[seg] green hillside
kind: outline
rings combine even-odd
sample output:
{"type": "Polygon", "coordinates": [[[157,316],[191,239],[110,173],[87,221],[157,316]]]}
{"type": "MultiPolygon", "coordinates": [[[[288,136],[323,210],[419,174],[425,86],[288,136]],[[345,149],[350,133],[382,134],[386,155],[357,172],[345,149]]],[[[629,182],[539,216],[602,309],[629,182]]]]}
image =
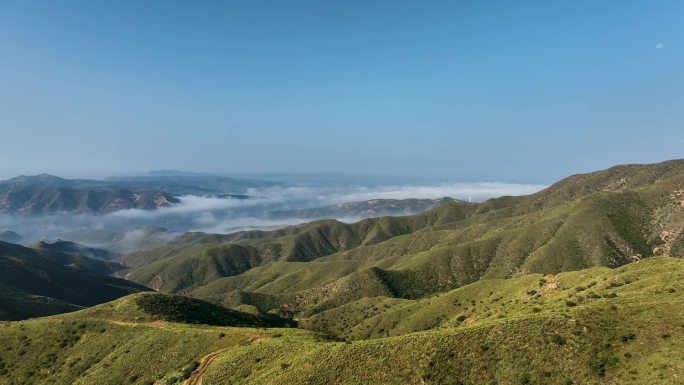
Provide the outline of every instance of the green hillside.
{"type": "Polygon", "coordinates": [[[414,216],[373,218],[350,224],[326,220],[270,231],[252,231],[226,235],[190,233],[168,245],[123,256],[116,261],[128,267],[113,273],[170,293],[130,293],[145,289],[128,281],[101,275],[109,262],[51,250],[0,243],[0,280],[5,320],[93,307],[66,314],[0,324],[0,384],[137,384],[141,385],[306,384],[680,384],[684,374],[684,195],[684,160],[650,165],[629,165],[573,176],[529,196],[496,198],[482,203],[453,202],[414,216]]]}
{"type": "Polygon", "coordinates": [[[34,249],[8,243],[0,242],[0,319],[13,320],[71,311],[87,306],[91,306],[118,298],[133,293],[150,289],[138,284],[106,275],[117,265],[110,262],[92,259],[75,254],[69,254],[40,249],[34,249]]]}
{"type": "Polygon", "coordinates": [[[197,301],[192,311],[178,297],[156,294],[138,294],[86,310],[58,316],[0,324],[0,384],[180,384],[189,378],[189,384],[217,385],[222,384],[531,384],[678,384],[684,373],[684,295],[684,260],[657,256],[615,269],[594,268],[555,275],[531,275],[503,280],[485,280],[418,301],[387,298],[371,298],[346,305],[346,311],[336,313],[324,312],[305,322],[326,324],[325,333],[296,329],[212,326],[192,322],[209,309],[221,313],[215,306],[197,301]],[[180,305],[191,324],[168,320],[168,314],[175,314],[180,305]],[[161,297],[163,306],[150,308],[140,304],[139,299],[161,297]],[[341,342],[325,335],[329,333],[369,339],[341,342]]]}
{"type": "Polygon", "coordinates": [[[655,255],[684,256],[684,159],[650,165],[624,165],[592,173],[572,176],[530,196],[496,198],[477,204],[453,202],[414,216],[373,218],[350,224],[327,220],[288,227],[275,231],[254,231],[223,235],[192,233],[180,238],[173,245],[128,255],[118,260],[131,268],[116,274],[160,290],[178,291],[229,306],[252,305],[263,311],[310,315],[370,296],[418,299],[484,279],[502,279],[535,273],[548,274],[599,266],[614,267],[655,255]]]}
{"type": "Polygon", "coordinates": [[[297,325],[294,321],[267,314],[251,314],[230,309],[197,299],[182,296],[160,293],[151,293],[147,292],[130,295],[115,301],[92,307],[72,315],[73,318],[93,318],[124,322],[151,322],[158,321],[221,326],[252,326],[275,327],[288,327],[297,325]]]}
{"type": "Polygon", "coordinates": [[[402,335],[437,328],[459,327],[473,323],[495,322],[501,319],[522,318],[543,314],[549,316],[562,315],[575,306],[598,307],[604,306],[609,302],[623,306],[646,303],[657,294],[667,297],[684,288],[682,269],[684,262],[678,259],[659,257],[652,258],[613,269],[599,267],[557,274],[533,274],[510,279],[482,280],[463,287],[418,300],[397,299],[384,297],[369,297],[317,314],[302,322],[303,327],[328,333],[338,338],[355,340],[402,335]]]}

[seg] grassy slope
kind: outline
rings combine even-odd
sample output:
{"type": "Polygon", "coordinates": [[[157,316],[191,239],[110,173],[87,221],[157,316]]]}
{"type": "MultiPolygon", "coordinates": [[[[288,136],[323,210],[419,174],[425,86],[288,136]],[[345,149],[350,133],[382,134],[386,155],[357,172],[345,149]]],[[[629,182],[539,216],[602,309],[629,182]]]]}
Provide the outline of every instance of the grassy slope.
{"type": "Polygon", "coordinates": [[[419,300],[408,300],[382,297],[366,298],[320,313],[302,321],[302,327],[329,333],[343,339],[362,339],[401,335],[436,328],[459,327],[476,322],[482,323],[505,319],[527,317],[537,314],[562,315],[576,305],[601,307],[608,303],[625,305],[646,303],[656,297],[668,297],[684,289],[684,260],[661,257],[654,257],[615,269],[597,267],[554,275],[533,274],[511,279],[482,280],[460,288],[419,300]]]}
{"type": "Polygon", "coordinates": [[[87,384],[151,384],[158,380],[174,378],[180,378],[184,368],[191,371],[202,356],[216,350],[245,344],[270,332],[258,329],[244,328],[193,326],[180,324],[122,323],[99,319],[57,318],[24,321],[18,324],[7,324],[0,326],[0,339],[4,348],[0,355],[0,384],[62,384],[66,385],[87,384]]]}
{"type": "MultiPolygon", "coordinates": [[[[601,383],[640,384],[648,383],[677,384],[684,374],[684,314],[681,310],[684,306],[684,261],[670,258],[654,258],[615,269],[595,268],[552,277],[540,287],[539,274],[507,280],[483,281],[434,297],[420,301],[379,298],[360,301],[358,310],[372,312],[378,307],[379,316],[360,315],[357,330],[364,330],[367,324],[376,334],[370,337],[395,336],[343,344],[298,341],[294,339],[267,339],[249,347],[228,350],[209,370],[203,384],[287,383],[292,384],[358,384],[371,383],[394,384],[588,384],[601,383]],[[591,294],[604,296],[593,299],[591,294]],[[542,294],[538,298],[532,289],[542,294]],[[567,301],[578,304],[569,307],[567,301]],[[469,308],[465,311],[457,302],[469,308]]],[[[322,313],[332,323],[355,330],[349,319],[359,315],[352,303],[348,308],[333,314],[322,313]]]]}
{"type": "MultiPolygon", "coordinates": [[[[158,293],[139,293],[111,302],[73,313],[18,322],[0,323],[0,384],[153,384],[178,384],[192,372],[202,356],[217,350],[250,344],[254,341],[279,333],[263,327],[283,326],[290,322],[273,316],[242,313],[194,299],[158,293]]],[[[281,329],[291,335],[302,335],[307,333],[288,329],[281,329]]]]}
{"type": "Polygon", "coordinates": [[[204,384],[365,384],[369,383],[390,384],[641,384],[649,383],[677,384],[684,373],[682,365],[682,316],[675,311],[683,305],[680,300],[677,304],[658,303],[609,311],[605,309],[582,309],[569,311],[568,316],[554,317],[538,316],[465,327],[460,330],[440,330],[383,339],[341,344],[304,343],[294,338],[280,340],[265,340],[247,348],[230,349],[207,372],[204,384]],[[652,316],[659,311],[667,311],[666,315],[659,320],[652,316]]]}
{"type": "MultiPolygon", "coordinates": [[[[223,240],[233,240],[233,243],[225,244],[220,243],[196,244],[193,236],[188,240],[189,244],[184,244],[143,251],[122,257],[117,261],[132,267],[131,271],[121,273],[127,278],[160,290],[178,290],[195,285],[206,284],[220,277],[236,275],[258,266],[275,261],[306,262],[344,250],[352,249],[362,245],[375,244],[399,235],[408,234],[429,224],[463,217],[463,211],[472,209],[465,203],[452,203],[442,210],[429,212],[408,217],[387,217],[365,220],[352,224],[347,224],[332,220],[317,221],[272,232],[251,232],[228,236],[223,240]]],[[[225,237],[208,237],[215,241],[225,237]]]]}
{"type": "Polygon", "coordinates": [[[109,262],[90,259],[82,256],[28,248],[22,246],[0,242],[0,319],[13,320],[46,315],[75,310],[84,306],[90,306],[112,300],[128,294],[148,290],[139,284],[100,274],[108,273],[109,262]]]}
{"type": "Polygon", "coordinates": [[[376,331],[368,341],[333,342],[314,332],[294,329],[234,328],[158,321],[160,316],[135,305],[137,298],[162,294],[139,294],[90,309],[69,314],[0,325],[0,384],[180,384],[207,353],[221,351],[204,376],[203,385],[234,384],[552,384],[677,384],[684,375],[684,283],[684,261],[660,256],[615,269],[596,268],[546,277],[547,282],[539,286],[539,274],[504,280],[486,280],[422,301],[371,298],[347,305],[350,316],[371,304],[379,309],[376,315],[360,317],[361,322],[340,318],[340,330],[356,330],[353,325],[365,325],[364,319],[392,326],[387,333],[376,331]],[[469,306],[469,310],[460,309],[455,302],[469,306]],[[441,322],[431,325],[432,314],[441,322]],[[576,302],[578,306],[567,306],[567,300],[576,302]],[[534,289],[543,295],[527,294],[534,289]],[[590,298],[590,292],[604,297],[590,298]],[[455,319],[465,313],[464,321],[455,319]]]}
{"type": "Polygon", "coordinates": [[[682,197],[672,195],[684,187],[684,160],[650,165],[628,165],[588,174],[572,176],[538,193],[522,197],[506,197],[490,200],[481,204],[451,203],[416,216],[368,219],[354,224],[343,224],[333,221],[320,221],[270,232],[260,231],[239,233],[225,236],[190,234],[176,245],[126,256],[122,261],[136,267],[126,273],[128,278],[164,290],[179,291],[232,306],[247,304],[266,310],[311,314],[368,296],[388,294],[400,298],[420,298],[483,279],[509,278],[533,272],[550,273],[575,270],[595,266],[617,267],[640,257],[664,253],[684,257],[684,221],[682,197]],[[663,231],[670,232],[669,238],[663,239],[663,231]]]}
{"type": "Polygon", "coordinates": [[[634,192],[598,192],[591,196],[546,210],[516,217],[506,217],[484,226],[478,223],[479,217],[464,221],[449,229],[431,228],[405,236],[400,236],[379,244],[362,247],[320,258],[311,263],[297,263],[279,262],[253,269],[241,275],[215,280],[207,285],[193,289],[191,294],[235,306],[233,290],[251,291],[276,297],[267,304],[299,309],[309,313],[336,306],[346,301],[373,295],[374,291],[356,282],[367,281],[370,267],[378,270],[375,282],[396,297],[417,298],[443,291],[482,279],[504,278],[534,272],[550,273],[575,270],[593,266],[619,266],[633,260],[634,256],[649,256],[657,241],[647,239],[640,226],[648,221],[646,211],[634,192]],[[431,245],[424,251],[419,251],[426,243],[431,245]]]}
{"type": "Polygon", "coordinates": [[[76,318],[91,318],[111,320],[125,322],[152,322],[157,321],[224,326],[250,326],[273,327],[287,327],[297,324],[293,321],[266,314],[250,314],[226,308],[197,299],[162,293],[148,293],[132,294],[123,298],[87,309],[72,316],[76,318]]]}

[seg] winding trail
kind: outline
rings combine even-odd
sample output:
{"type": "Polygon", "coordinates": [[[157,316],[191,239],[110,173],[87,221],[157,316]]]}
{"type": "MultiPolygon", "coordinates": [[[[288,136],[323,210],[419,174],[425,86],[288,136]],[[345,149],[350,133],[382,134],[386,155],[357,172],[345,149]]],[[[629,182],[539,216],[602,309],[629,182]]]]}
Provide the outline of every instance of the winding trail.
{"type": "Polygon", "coordinates": [[[225,349],[222,349],[217,351],[213,352],[202,358],[201,362],[197,369],[195,369],[187,380],[182,385],[201,385],[203,376],[207,370],[209,366],[225,349]]]}
{"type": "MultiPolygon", "coordinates": [[[[209,367],[221,353],[229,349],[231,348],[229,347],[212,352],[202,358],[199,365],[183,383],[183,385],[201,385],[203,377],[209,367]]],[[[163,329],[171,329],[176,328],[179,326],[163,321],[139,322],[112,320],[108,320],[109,323],[121,326],[131,327],[142,326],[163,329]]],[[[253,331],[245,330],[238,333],[245,337],[249,343],[263,339],[264,336],[253,331]]]]}
{"type": "Polygon", "coordinates": [[[140,322],[121,321],[117,320],[108,320],[108,322],[116,325],[123,326],[144,326],[157,328],[164,329],[168,328],[167,322],[163,321],[140,322]]]}

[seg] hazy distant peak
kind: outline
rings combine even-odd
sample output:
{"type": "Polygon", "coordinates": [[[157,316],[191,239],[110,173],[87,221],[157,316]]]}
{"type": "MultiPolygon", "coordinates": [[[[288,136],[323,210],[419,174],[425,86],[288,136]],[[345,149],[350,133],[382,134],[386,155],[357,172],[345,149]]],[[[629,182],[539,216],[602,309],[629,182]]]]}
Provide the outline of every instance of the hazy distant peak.
{"type": "Polygon", "coordinates": [[[0,232],[0,241],[2,241],[10,243],[19,243],[22,241],[23,237],[19,234],[15,232],[10,230],[8,230],[0,232]]]}
{"type": "Polygon", "coordinates": [[[22,175],[12,178],[8,179],[8,181],[16,182],[39,183],[61,182],[66,181],[66,179],[50,174],[44,173],[34,175],[22,175]]]}
{"type": "Polygon", "coordinates": [[[217,176],[217,174],[207,173],[203,173],[183,171],[170,169],[163,169],[161,170],[152,170],[148,171],[143,175],[148,176],[217,176]]]}

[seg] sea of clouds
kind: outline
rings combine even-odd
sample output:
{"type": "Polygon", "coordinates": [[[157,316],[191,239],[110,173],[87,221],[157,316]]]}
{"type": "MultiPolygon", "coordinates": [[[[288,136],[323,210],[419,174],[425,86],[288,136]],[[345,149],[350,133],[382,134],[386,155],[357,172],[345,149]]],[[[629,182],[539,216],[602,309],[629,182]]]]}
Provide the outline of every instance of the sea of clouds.
{"type": "MultiPolygon", "coordinates": [[[[375,199],[434,199],[444,197],[466,200],[479,201],[506,195],[525,195],[541,190],[545,185],[490,182],[465,182],[433,185],[377,185],[373,186],[353,185],[343,186],[335,185],[325,186],[317,185],[277,186],[247,190],[248,199],[188,195],[178,197],[181,202],[170,207],[150,211],[137,209],[123,210],[103,215],[59,214],[38,217],[0,216],[0,231],[11,230],[20,233],[26,240],[66,238],[75,231],[85,229],[118,232],[133,240],[140,235],[141,227],[154,226],[166,228],[169,234],[178,234],[189,231],[198,231],[214,233],[228,233],[248,229],[267,229],[310,221],[312,218],[270,218],[269,213],[275,211],[328,206],[334,204],[375,199]]],[[[335,219],[347,222],[359,221],[360,215],[335,219]]],[[[130,242],[129,250],[135,248],[135,242],[130,242]]]]}

